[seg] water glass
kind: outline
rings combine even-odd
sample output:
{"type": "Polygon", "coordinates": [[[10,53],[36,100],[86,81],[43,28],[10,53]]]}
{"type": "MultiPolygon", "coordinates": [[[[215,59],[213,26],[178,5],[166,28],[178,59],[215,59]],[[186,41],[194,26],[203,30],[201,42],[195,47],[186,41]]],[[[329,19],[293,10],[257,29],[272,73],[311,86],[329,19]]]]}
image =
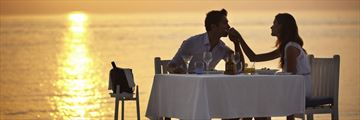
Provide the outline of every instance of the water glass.
{"type": "Polygon", "coordinates": [[[195,73],[198,74],[203,74],[204,70],[204,63],[200,61],[196,62],[195,62],[194,66],[195,64],[195,73]]]}

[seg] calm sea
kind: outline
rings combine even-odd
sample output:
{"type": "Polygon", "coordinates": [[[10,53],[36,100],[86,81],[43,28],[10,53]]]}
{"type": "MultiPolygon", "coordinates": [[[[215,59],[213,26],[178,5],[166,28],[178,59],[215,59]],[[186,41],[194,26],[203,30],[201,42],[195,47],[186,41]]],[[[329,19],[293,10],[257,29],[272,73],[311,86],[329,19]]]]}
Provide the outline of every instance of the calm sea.
{"type": "MultiPolygon", "coordinates": [[[[153,59],[157,56],[167,59],[172,58],[182,41],[193,35],[203,33],[205,29],[203,24],[205,13],[201,12],[184,13],[180,12],[172,13],[159,13],[107,14],[73,13],[58,15],[16,15],[0,16],[0,119],[42,119],[46,120],[51,119],[113,119],[114,99],[109,97],[107,88],[109,71],[111,67],[110,61],[115,61],[118,66],[132,68],[134,72],[136,82],[140,89],[140,102],[142,119],[146,119],[145,114],[154,75],[153,59]]],[[[360,87],[359,60],[360,16],[359,11],[293,11],[299,27],[299,32],[305,43],[304,47],[309,53],[319,57],[331,57],[335,54],[339,54],[341,58],[340,83],[340,118],[345,120],[360,119],[360,87]]],[[[238,29],[251,47],[257,53],[267,52],[274,49],[275,38],[270,35],[273,19],[277,12],[267,11],[237,11],[229,13],[230,25],[238,29]]],[[[126,104],[125,118],[132,119],[136,118],[135,102],[130,102],[126,104]]],[[[278,60],[256,63],[256,68],[268,67],[277,68],[278,60]]],[[[321,120],[329,119],[330,115],[314,116],[321,120]]],[[[220,69],[225,68],[222,61],[216,68],[220,69]]],[[[228,39],[224,38],[225,42],[232,47],[228,39]]]]}

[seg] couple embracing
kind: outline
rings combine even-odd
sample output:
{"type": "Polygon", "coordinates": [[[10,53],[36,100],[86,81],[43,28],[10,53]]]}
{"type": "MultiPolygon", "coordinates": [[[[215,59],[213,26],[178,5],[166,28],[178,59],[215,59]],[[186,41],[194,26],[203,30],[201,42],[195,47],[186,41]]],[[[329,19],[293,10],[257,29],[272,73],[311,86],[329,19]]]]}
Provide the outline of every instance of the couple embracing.
{"type": "MultiPolygon", "coordinates": [[[[257,54],[250,48],[237,30],[228,24],[227,13],[225,9],[220,10],[214,10],[207,13],[205,20],[205,25],[206,31],[205,33],[193,36],[184,41],[171,61],[168,65],[170,72],[180,74],[186,72],[185,63],[182,58],[183,55],[192,55],[192,57],[188,71],[194,71],[193,64],[197,61],[203,61],[203,52],[210,52],[212,55],[212,59],[207,66],[210,69],[214,69],[219,62],[226,59],[231,54],[235,53],[240,54],[240,60],[244,66],[244,60],[243,51],[251,62],[257,62],[273,60],[273,59],[280,58],[279,65],[283,71],[299,75],[303,75],[307,78],[305,82],[306,84],[306,96],[309,97],[311,88],[310,71],[310,67],[306,52],[303,47],[303,42],[298,32],[298,28],[295,20],[293,16],[287,13],[280,13],[276,15],[271,28],[271,35],[277,37],[275,43],[276,49],[267,53],[257,54]],[[235,51],[234,51],[221,40],[221,37],[229,37],[233,44],[235,51]]],[[[288,115],[287,119],[294,119],[294,115],[288,115]]],[[[254,118],[257,119],[272,119],[269,117],[263,116],[263,118],[254,118]]],[[[251,118],[242,118],[245,119],[253,119],[251,118]]]]}

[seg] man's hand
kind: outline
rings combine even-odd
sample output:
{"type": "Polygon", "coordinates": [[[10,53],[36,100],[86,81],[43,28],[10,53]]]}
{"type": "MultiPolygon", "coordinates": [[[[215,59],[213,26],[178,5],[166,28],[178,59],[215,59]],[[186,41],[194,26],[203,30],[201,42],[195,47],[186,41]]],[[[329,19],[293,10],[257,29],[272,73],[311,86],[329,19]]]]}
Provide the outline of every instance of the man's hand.
{"type": "Polygon", "coordinates": [[[239,42],[242,38],[239,32],[234,28],[231,28],[228,30],[229,38],[232,42],[239,42]]]}

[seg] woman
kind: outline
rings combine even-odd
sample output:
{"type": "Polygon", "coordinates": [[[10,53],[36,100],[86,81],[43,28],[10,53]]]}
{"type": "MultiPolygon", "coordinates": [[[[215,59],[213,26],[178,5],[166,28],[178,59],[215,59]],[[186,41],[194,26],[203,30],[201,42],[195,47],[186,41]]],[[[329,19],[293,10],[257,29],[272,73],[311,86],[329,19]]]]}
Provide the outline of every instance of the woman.
{"type": "MultiPolygon", "coordinates": [[[[240,44],[246,55],[250,60],[252,62],[266,61],[275,59],[280,57],[280,66],[284,72],[288,72],[292,74],[303,75],[307,77],[305,82],[306,86],[306,97],[310,97],[311,93],[311,83],[309,73],[310,75],[310,67],[306,51],[302,48],[303,42],[301,38],[298,33],[298,28],[295,20],[293,16],[287,13],[279,13],[275,18],[273,24],[271,28],[272,32],[271,35],[277,37],[276,43],[275,45],[277,49],[268,53],[260,54],[256,54],[254,53],[236,30],[232,28],[229,32],[230,37],[236,38],[239,40],[240,44]]],[[[292,115],[286,117],[289,120],[294,120],[294,116],[292,115]]]]}

